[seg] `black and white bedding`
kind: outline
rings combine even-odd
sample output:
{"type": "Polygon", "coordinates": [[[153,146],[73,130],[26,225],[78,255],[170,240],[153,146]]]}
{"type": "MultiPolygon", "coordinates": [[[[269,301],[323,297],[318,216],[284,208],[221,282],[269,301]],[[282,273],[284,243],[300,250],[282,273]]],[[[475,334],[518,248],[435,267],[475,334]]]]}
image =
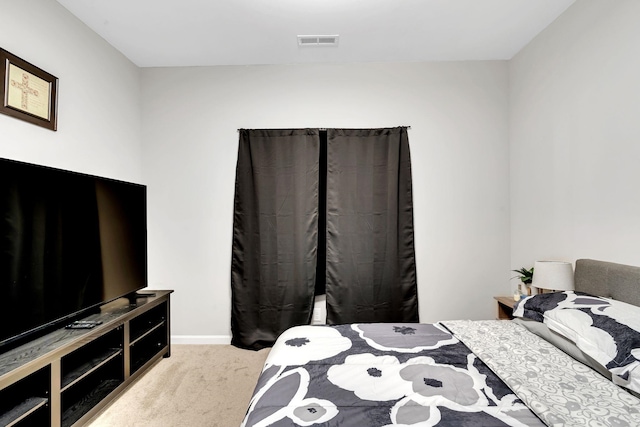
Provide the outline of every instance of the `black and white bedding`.
{"type": "Polygon", "coordinates": [[[515,321],[450,321],[433,324],[362,324],[331,326],[302,326],[291,328],[282,334],[269,354],[242,425],[247,427],[294,426],[384,427],[389,426],[552,426],[625,427],[640,426],[640,316],[640,268],[593,260],[577,260],[575,275],[576,292],[537,295],[521,301],[514,311],[515,321]],[[598,297],[593,295],[612,295],[615,299],[598,297]]]}
{"type": "Polygon", "coordinates": [[[546,425],[640,426],[640,400],[517,324],[503,321],[452,321],[435,324],[362,324],[331,326],[298,326],[283,333],[269,355],[242,426],[393,426],[539,426],[546,425]]]}
{"type": "Polygon", "coordinates": [[[514,312],[514,316],[527,318],[546,324],[550,329],[576,344],[578,348],[607,370],[611,375],[613,382],[636,392],[640,392],[640,308],[620,301],[591,295],[583,292],[565,291],[528,297],[519,302],[514,312]]]}

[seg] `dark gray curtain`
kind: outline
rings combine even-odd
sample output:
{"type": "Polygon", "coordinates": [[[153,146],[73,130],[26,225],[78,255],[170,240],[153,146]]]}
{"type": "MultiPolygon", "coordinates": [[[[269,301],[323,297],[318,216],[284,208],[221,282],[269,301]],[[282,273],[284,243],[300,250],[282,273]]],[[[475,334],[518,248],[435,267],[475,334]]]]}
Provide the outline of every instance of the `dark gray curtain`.
{"type": "Polygon", "coordinates": [[[272,345],[279,334],[291,326],[310,323],[314,297],[318,224],[319,132],[316,128],[293,130],[240,130],[235,193],[231,280],[232,290],[232,344],[240,348],[258,349],[272,345]]]}
{"type": "Polygon", "coordinates": [[[310,323],[315,290],[325,285],[316,283],[316,273],[323,280],[326,271],[327,322],[331,324],[363,322],[418,322],[418,311],[413,232],[411,173],[407,128],[395,128],[359,130],[349,129],[330,129],[325,132],[316,129],[280,130],[240,130],[235,195],[231,278],[232,290],[232,344],[241,348],[258,349],[271,346],[280,333],[292,326],[310,323]],[[318,265],[318,253],[324,253],[326,248],[326,266],[318,265]]]}
{"type": "Polygon", "coordinates": [[[328,129],[327,134],[327,281],[326,285],[327,323],[332,324],[372,322],[418,322],[418,304],[414,246],[411,169],[407,127],[359,130],[353,129],[328,129]]]}

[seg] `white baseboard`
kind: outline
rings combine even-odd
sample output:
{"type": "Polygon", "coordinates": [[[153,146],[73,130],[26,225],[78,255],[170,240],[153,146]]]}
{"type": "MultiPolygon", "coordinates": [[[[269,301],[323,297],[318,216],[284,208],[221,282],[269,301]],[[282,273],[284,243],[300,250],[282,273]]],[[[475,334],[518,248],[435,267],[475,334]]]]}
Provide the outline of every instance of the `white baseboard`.
{"type": "Polygon", "coordinates": [[[171,344],[184,344],[207,345],[215,344],[220,345],[227,345],[231,343],[231,336],[199,335],[172,335],[171,338],[171,344]]]}

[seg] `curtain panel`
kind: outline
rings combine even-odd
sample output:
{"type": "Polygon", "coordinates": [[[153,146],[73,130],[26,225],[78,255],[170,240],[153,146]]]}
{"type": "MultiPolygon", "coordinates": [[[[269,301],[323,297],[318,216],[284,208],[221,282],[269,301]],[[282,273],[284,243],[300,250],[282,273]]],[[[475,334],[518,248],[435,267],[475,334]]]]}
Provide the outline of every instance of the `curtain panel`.
{"type": "Polygon", "coordinates": [[[281,332],[294,325],[310,324],[314,298],[318,220],[318,195],[319,131],[315,129],[291,130],[240,130],[235,190],[231,279],[232,291],[232,344],[238,347],[257,350],[272,345],[281,332]]]}
{"type": "Polygon", "coordinates": [[[232,291],[232,344],[240,348],[259,349],[270,346],[283,331],[292,326],[311,323],[315,291],[326,288],[327,324],[374,322],[418,322],[417,286],[413,234],[413,217],[410,156],[406,127],[378,129],[348,129],[240,130],[235,190],[231,279],[232,291]],[[318,265],[318,253],[326,260],[324,265],[318,265]]]}
{"type": "Polygon", "coordinates": [[[372,322],[418,322],[418,303],[414,240],[411,168],[407,127],[377,129],[329,129],[327,135],[327,279],[326,287],[327,323],[334,324],[372,322]]]}

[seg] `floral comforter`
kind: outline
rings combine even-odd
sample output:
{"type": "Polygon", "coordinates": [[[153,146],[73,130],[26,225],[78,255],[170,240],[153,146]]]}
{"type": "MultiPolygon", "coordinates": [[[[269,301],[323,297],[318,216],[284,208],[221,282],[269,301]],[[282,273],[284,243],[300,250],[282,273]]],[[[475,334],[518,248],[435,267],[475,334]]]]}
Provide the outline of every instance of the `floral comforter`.
{"type": "Polygon", "coordinates": [[[440,324],[355,324],[334,326],[298,326],[283,333],[269,355],[255,389],[243,426],[308,426],[315,425],[348,427],[391,426],[539,426],[544,425],[494,373],[456,337],[440,324]]]}
{"type": "Polygon", "coordinates": [[[331,326],[298,326],[283,333],[269,354],[242,426],[310,426],[314,425],[347,427],[420,426],[541,426],[545,425],[578,426],[640,426],[640,400],[514,322],[502,321],[452,321],[439,324],[362,324],[331,326]]]}

